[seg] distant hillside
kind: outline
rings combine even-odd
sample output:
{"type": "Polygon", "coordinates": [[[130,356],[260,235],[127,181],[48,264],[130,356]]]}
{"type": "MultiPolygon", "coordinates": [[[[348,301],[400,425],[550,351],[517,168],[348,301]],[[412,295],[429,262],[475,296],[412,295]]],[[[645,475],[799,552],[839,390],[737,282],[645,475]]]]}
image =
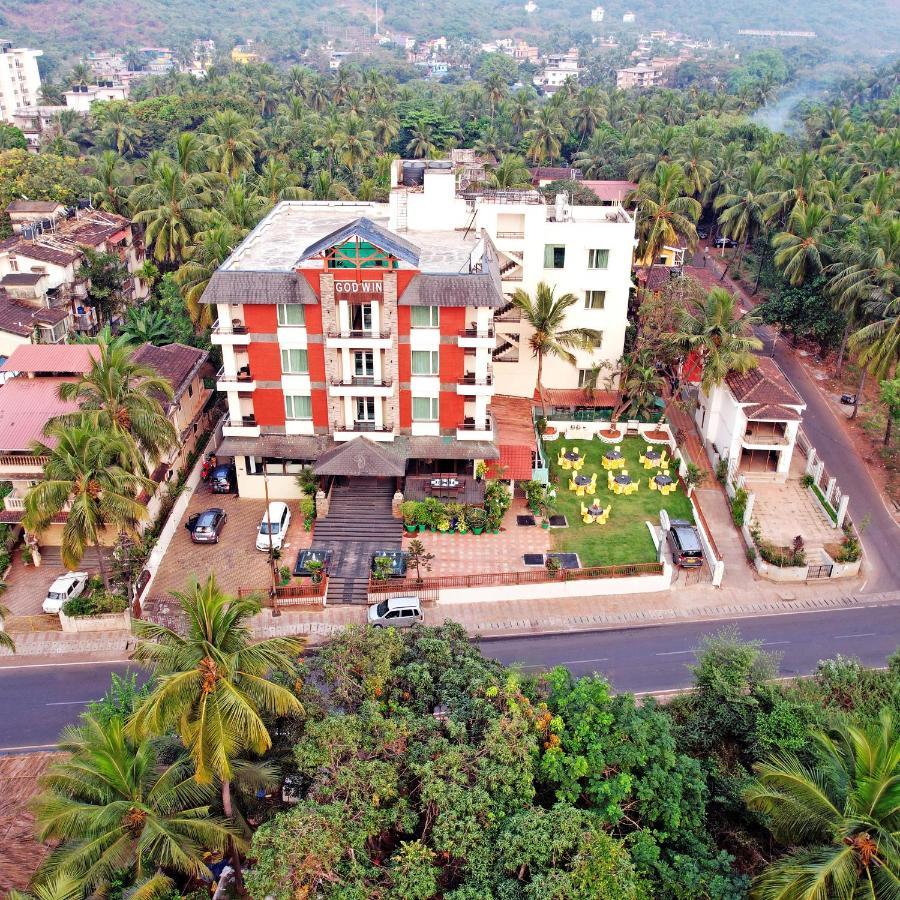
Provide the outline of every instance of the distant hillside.
{"type": "MultiPolygon", "coordinates": [[[[893,0],[766,0],[737,4],[697,4],[695,0],[565,0],[538,0],[540,9],[528,16],[521,0],[382,0],[383,20],[387,28],[418,37],[488,38],[512,32],[545,43],[622,29],[621,13],[630,10],[636,13],[635,31],[661,27],[681,30],[696,37],[736,41],[738,28],[813,30],[838,53],[859,51],[875,55],[900,48],[900,26],[893,0]],[[588,13],[599,1],[607,8],[604,26],[592,26],[588,13]]],[[[246,37],[268,42],[282,58],[292,58],[311,38],[314,45],[323,34],[338,38],[346,27],[372,26],[374,0],[270,0],[252,5],[242,0],[0,0],[0,35],[44,49],[53,61],[108,47],[183,43],[195,37],[212,36],[224,50],[246,37]]]]}

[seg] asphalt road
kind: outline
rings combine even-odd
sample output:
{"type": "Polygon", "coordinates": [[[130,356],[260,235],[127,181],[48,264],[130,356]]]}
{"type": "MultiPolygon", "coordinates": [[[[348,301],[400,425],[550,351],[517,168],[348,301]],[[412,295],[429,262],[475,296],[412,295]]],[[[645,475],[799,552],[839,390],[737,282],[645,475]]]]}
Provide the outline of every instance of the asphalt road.
{"type": "Polygon", "coordinates": [[[527,672],[563,665],[577,676],[598,671],[607,676],[617,691],[638,693],[667,691],[690,686],[691,676],[688,666],[695,661],[695,650],[702,636],[734,623],[744,640],[762,640],[765,649],[782,654],[780,673],[784,676],[809,674],[814,671],[819,660],[839,654],[856,657],[869,666],[881,666],[900,645],[900,605],[875,605],[809,613],[800,613],[709,622],[670,624],[637,628],[483,641],[482,652],[507,664],[520,663],[527,672]]]}
{"type": "MultiPolygon", "coordinates": [[[[814,670],[819,659],[841,654],[859,657],[866,665],[881,666],[900,644],[900,605],[876,605],[808,613],[800,613],[714,622],[664,624],[646,627],[483,641],[483,652],[506,663],[522,663],[526,671],[565,665],[577,676],[598,670],[609,677],[616,690],[639,693],[671,690],[691,685],[688,667],[701,637],[733,622],[744,638],[762,640],[766,648],[783,654],[781,670],[782,675],[807,674],[814,670]]],[[[122,674],[132,668],[127,662],[0,667],[0,754],[52,748],[62,727],[75,721],[87,702],[103,695],[107,688],[111,671],[122,674]]]]}

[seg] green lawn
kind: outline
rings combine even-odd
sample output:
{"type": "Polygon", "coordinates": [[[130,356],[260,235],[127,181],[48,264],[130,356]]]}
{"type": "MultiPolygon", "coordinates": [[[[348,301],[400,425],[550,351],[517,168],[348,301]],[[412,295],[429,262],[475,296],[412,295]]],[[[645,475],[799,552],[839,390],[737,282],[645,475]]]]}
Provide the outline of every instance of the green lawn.
{"type": "Polygon", "coordinates": [[[651,472],[644,470],[638,458],[647,444],[643,439],[627,438],[618,446],[626,459],[625,467],[633,478],[640,477],[639,492],[627,496],[614,494],[607,487],[607,475],[599,459],[610,447],[596,439],[588,441],[567,441],[561,437],[544,445],[551,471],[550,479],[557,491],[553,510],[566,515],[569,528],[552,530],[554,548],[559,551],[576,552],[583,567],[656,561],[655,547],[645,522],[659,523],[659,510],[665,507],[670,517],[694,521],[690,502],[680,488],[667,497],[649,489],[648,480],[651,472]],[[580,498],[568,488],[570,472],[557,466],[557,459],[562,445],[569,449],[576,448],[587,457],[581,473],[589,476],[597,471],[597,499],[602,507],[612,502],[612,508],[607,525],[586,525],[581,521],[580,504],[590,505],[590,497],[580,498]]]}

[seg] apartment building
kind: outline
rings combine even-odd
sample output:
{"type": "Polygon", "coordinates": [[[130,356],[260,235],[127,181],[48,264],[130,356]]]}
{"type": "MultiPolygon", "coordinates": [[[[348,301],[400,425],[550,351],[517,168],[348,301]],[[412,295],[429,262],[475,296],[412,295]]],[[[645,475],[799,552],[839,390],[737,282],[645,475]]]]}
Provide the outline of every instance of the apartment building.
{"type": "Polygon", "coordinates": [[[532,80],[536,86],[543,88],[546,93],[551,93],[558,89],[569,79],[578,80],[581,71],[578,48],[572,48],[564,53],[550,54],[546,57],[542,72],[532,80]]]}
{"type": "Polygon", "coordinates": [[[528,345],[529,332],[507,296],[520,287],[532,292],[541,280],[579,297],[568,321],[603,333],[596,349],[577,353],[578,365],[545,359],[544,386],[577,390],[589,370],[605,361],[612,369],[623,349],[635,221],[623,207],[572,207],[562,195],[549,207],[537,191],[468,193],[458,190],[458,175],[450,161],[397,161],[388,203],[282,202],[258,225],[214,275],[201,301],[217,307],[211,341],[222,347],[223,363],[216,386],[227,397],[228,417],[219,456],[234,457],[242,496],[299,497],[296,474],[308,465],[321,474],[421,475],[436,472],[472,475],[477,461],[510,460],[506,478],[531,478],[531,446],[524,445],[514,419],[529,418],[536,385],[536,364],[528,345]],[[515,415],[494,416],[494,407],[517,410],[515,415]]]}
{"type": "MultiPolygon", "coordinates": [[[[136,275],[144,261],[144,249],[129,220],[115,214],[91,209],[82,201],[83,208],[68,208],[55,202],[19,200],[11,203],[7,208],[15,234],[0,242],[0,287],[18,303],[25,303],[34,308],[59,311],[52,325],[58,330],[93,333],[98,322],[96,312],[89,302],[89,283],[79,275],[85,248],[118,254],[131,275],[124,284],[124,299],[128,302],[139,301],[148,295],[150,286],[136,275]]],[[[11,317],[0,315],[0,333],[4,322],[11,317]]],[[[42,322],[48,313],[42,312],[42,322]]]]}
{"type": "Polygon", "coordinates": [[[658,86],[665,82],[667,66],[643,63],[638,65],[617,70],[616,77],[616,87],[620,89],[629,89],[633,88],[642,89],[658,86]]]}
{"type": "Polygon", "coordinates": [[[36,58],[42,56],[44,51],[21,48],[14,48],[10,41],[0,40],[0,119],[8,123],[14,124],[13,118],[18,108],[38,106],[41,82],[36,58]]]}
{"type": "Polygon", "coordinates": [[[102,79],[95,84],[87,85],[83,84],[77,85],[63,94],[66,107],[86,114],[93,103],[105,101],[125,101],[129,95],[129,85],[123,82],[115,81],[111,79],[102,79]]]}

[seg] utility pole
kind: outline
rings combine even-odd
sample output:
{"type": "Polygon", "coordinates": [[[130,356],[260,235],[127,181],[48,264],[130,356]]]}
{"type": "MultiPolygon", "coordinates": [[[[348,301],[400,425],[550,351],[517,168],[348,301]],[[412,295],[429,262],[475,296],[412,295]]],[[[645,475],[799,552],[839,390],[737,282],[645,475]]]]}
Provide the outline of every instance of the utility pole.
{"type": "Polygon", "coordinates": [[[274,546],[272,534],[272,523],[270,513],[270,507],[267,470],[265,462],[263,460],[264,490],[266,507],[264,520],[267,524],[269,549],[269,557],[271,569],[272,585],[270,594],[273,606],[273,617],[280,616],[277,601],[277,576],[276,561],[274,555],[274,546]]]}

